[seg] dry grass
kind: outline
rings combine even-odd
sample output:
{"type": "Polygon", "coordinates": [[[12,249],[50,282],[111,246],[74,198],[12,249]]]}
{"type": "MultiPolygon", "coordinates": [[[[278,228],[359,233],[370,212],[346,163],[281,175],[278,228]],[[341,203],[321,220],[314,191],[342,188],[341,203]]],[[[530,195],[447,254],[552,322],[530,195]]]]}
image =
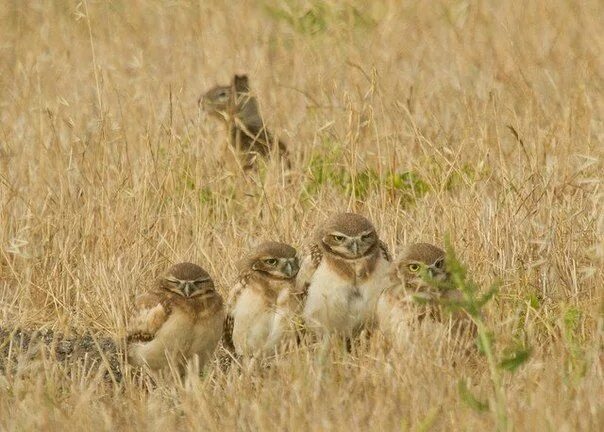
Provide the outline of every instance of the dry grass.
{"type": "MultiPolygon", "coordinates": [[[[65,330],[91,328],[100,335],[121,333],[128,304],[148,280],[174,261],[189,260],[205,265],[226,295],[237,258],[258,239],[275,238],[302,246],[315,225],[331,211],[349,209],[369,215],[390,247],[413,241],[443,242],[447,234],[476,279],[485,288],[498,277],[502,282],[500,293],[487,307],[487,324],[494,329],[497,352],[514,343],[529,343],[533,355],[518,371],[502,375],[510,426],[517,430],[601,430],[604,424],[602,291],[604,286],[604,118],[603,7],[600,1],[479,1],[281,2],[158,1],[0,1],[0,322],[3,326],[65,330]],[[222,128],[201,113],[195,102],[201,92],[218,82],[226,83],[234,72],[248,72],[269,126],[289,143],[295,167],[287,173],[274,161],[257,175],[244,176],[233,161],[222,128]]],[[[129,381],[115,388],[53,361],[22,360],[17,372],[0,375],[0,430],[175,430],[492,430],[495,426],[494,408],[479,413],[461,400],[457,381],[468,378],[476,396],[493,401],[488,368],[481,356],[454,358],[421,340],[401,352],[388,351],[379,336],[349,355],[341,346],[305,346],[279,359],[267,370],[252,366],[222,372],[217,365],[179,385],[167,380],[148,393],[129,381]]]]}

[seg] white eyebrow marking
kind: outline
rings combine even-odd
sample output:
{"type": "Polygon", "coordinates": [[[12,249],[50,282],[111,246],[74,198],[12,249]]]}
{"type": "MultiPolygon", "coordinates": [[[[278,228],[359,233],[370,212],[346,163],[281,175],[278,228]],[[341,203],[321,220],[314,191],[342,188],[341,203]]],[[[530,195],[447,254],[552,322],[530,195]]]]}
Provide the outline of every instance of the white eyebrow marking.
{"type": "Polygon", "coordinates": [[[192,282],[194,283],[199,282],[203,282],[210,281],[211,278],[208,276],[203,276],[201,277],[196,279],[188,282],[192,282]]]}
{"type": "Polygon", "coordinates": [[[341,232],[337,231],[333,231],[329,234],[333,236],[334,235],[346,237],[348,237],[347,235],[341,232]]]}

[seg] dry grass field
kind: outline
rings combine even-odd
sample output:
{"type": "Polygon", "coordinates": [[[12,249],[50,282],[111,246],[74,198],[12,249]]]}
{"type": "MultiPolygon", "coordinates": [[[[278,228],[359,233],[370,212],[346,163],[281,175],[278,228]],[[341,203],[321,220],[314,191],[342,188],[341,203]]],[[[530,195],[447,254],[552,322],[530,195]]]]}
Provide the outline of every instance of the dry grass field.
{"type": "Polygon", "coordinates": [[[180,382],[166,378],[148,390],[128,376],[119,384],[106,383],[101,373],[86,372],[78,362],[60,362],[43,353],[35,356],[12,353],[14,365],[0,374],[0,430],[227,430],[332,431],[379,430],[522,430],[595,431],[604,429],[604,186],[604,5],[599,0],[473,1],[246,1],[188,0],[40,1],[0,0],[0,327],[80,333],[89,330],[99,337],[123,335],[128,306],[147,283],[172,263],[185,260],[204,265],[226,297],[239,256],[261,239],[277,239],[303,248],[315,226],[333,211],[351,210],[369,216],[392,251],[408,242],[427,241],[442,245],[448,237],[482,291],[498,280],[499,291],[483,310],[497,359],[504,359],[511,349],[527,349],[531,356],[514,371],[497,368],[495,388],[485,356],[459,354],[420,338],[405,349],[392,349],[379,333],[348,352],[340,343],[304,345],[275,359],[268,368],[253,363],[224,370],[216,359],[204,372],[180,382]],[[228,146],[224,128],[199,109],[197,99],[204,90],[246,72],[270,129],[290,146],[292,170],[274,160],[244,174],[228,146]],[[463,381],[473,396],[459,390],[463,381]]]}

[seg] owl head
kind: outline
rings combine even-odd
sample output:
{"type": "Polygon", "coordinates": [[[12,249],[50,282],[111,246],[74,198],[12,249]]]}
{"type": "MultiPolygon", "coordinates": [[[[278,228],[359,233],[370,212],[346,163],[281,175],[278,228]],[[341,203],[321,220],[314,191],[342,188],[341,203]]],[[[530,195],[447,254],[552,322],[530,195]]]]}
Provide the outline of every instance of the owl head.
{"type": "Polygon", "coordinates": [[[188,298],[197,297],[215,289],[213,281],[207,272],[202,268],[195,264],[187,262],[182,262],[174,265],[168,269],[166,273],[159,278],[158,283],[160,288],[183,297],[188,298]]]}
{"type": "Polygon", "coordinates": [[[296,249],[287,244],[273,241],[268,241],[262,243],[249,252],[247,256],[242,261],[240,265],[240,271],[244,273],[252,272],[264,277],[275,279],[292,279],[296,277],[300,267],[296,249]]]}
{"type": "Polygon", "coordinates": [[[434,289],[434,284],[441,283],[447,281],[449,276],[446,269],[445,262],[445,252],[441,249],[429,243],[415,243],[404,247],[397,262],[393,266],[393,270],[391,274],[391,279],[395,282],[402,282],[406,289],[417,291],[424,291],[434,289]]]}
{"type": "Polygon", "coordinates": [[[379,241],[377,233],[373,225],[369,220],[362,216],[354,213],[339,213],[326,221],[323,228],[319,231],[317,240],[327,252],[335,255],[341,258],[353,260],[364,256],[371,252],[375,248],[379,241]]]}

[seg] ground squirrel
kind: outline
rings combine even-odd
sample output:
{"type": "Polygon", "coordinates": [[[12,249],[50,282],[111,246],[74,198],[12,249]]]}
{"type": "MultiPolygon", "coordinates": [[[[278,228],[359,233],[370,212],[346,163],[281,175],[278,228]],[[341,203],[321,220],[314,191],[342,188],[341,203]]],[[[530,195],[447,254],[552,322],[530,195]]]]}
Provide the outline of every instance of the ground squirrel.
{"type": "Polygon", "coordinates": [[[279,140],[275,140],[265,125],[259,110],[256,98],[250,94],[249,80],[247,75],[234,75],[232,83],[227,86],[215,86],[199,98],[199,103],[208,114],[224,121],[227,126],[230,142],[232,146],[242,152],[244,156],[244,168],[248,169],[252,167],[257,155],[268,157],[274,144],[278,145],[279,154],[289,166],[286,144],[279,140]]]}

